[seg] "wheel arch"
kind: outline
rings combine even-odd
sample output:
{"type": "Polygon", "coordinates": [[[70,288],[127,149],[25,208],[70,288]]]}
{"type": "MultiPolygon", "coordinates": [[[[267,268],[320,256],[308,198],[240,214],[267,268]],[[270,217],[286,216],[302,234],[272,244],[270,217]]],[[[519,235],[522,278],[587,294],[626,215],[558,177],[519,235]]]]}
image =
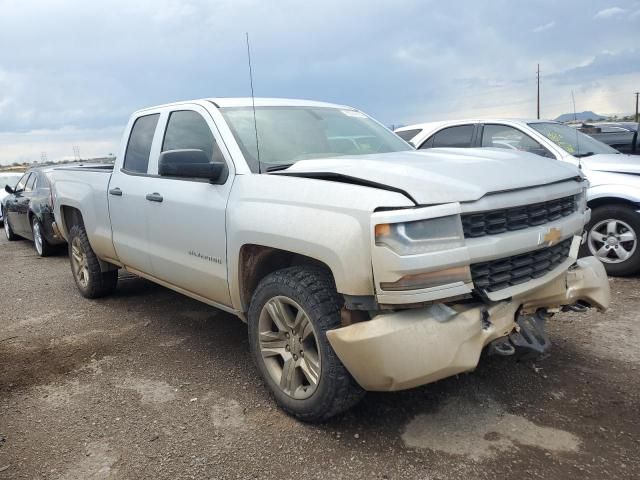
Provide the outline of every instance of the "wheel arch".
{"type": "Polygon", "coordinates": [[[310,265],[323,268],[328,271],[335,283],[335,277],[329,265],[317,259],[298,253],[278,248],[255,244],[246,244],[241,247],[238,259],[238,274],[237,287],[239,291],[240,308],[243,313],[248,311],[252,296],[261,280],[275,271],[292,266],[310,265]]]}
{"type": "Polygon", "coordinates": [[[66,239],[69,240],[69,233],[72,227],[76,225],[84,226],[84,220],[83,222],[82,212],[78,209],[74,207],[66,205],[60,205],[60,218],[62,222],[62,225],[58,225],[58,227],[63,234],[66,239]]]}
{"type": "Polygon", "coordinates": [[[592,199],[587,202],[588,207],[593,209],[605,206],[616,206],[620,205],[627,206],[640,210],[640,203],[627,198],[622,197],[606,196],[596,198],[592,199]]]}
{"type": "Polygon", "coordinates": [[[33,208],[33,204],[29,209],[28,214],[29,225],[32,225],[33,222],[33,218],[35,217],[39,220],[37,221],[43,222],[43,218],[42,213],[39,208],[33,208]]]}

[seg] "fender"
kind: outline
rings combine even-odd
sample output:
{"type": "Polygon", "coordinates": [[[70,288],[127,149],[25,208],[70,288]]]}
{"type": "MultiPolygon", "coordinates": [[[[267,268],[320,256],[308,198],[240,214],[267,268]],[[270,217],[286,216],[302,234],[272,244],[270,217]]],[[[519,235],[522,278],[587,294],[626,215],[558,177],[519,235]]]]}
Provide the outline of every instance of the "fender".
{"type": "MultiPolygon", "coordinates": [[[[100,221],[109,218],[106,194],[108,181],[104,182],[103,190],[98,191],[92,184],[66,180],[62,178],[54,183],[55,193],[55,216],[58,227],[63,237],[68,241],[70,226],[66,224],[62,209],[66,207],[75,208],[81,212],[85,228],[92,247],[98,256],[102,258],[117,258],[112,242],[110,222],[100,221]],[[103,211],[96,211],[103,208],[103,211]]],[[[104,175],[104,180],[108,180],[109,176],[102,174],[98,175],[104,175]]]]}
{"type": "Polygon", "coordinates": [[[636,204],[640,207],[640,190],[636,187],[628,185],[613,184],[602,184],[596,186],[590,187],[587,192],[587,199],[589,202],[601,198],[617,198],[636,204]]]}
{"type": "Polygon", "coordinates": [[[228,279],[233,306],[238,310],[242,309],[239,266],[240,252],[244,245],[252,244],[275,248],[310,257],[327,265],[333,274],[339,293],[356,296],[373,295],[374,291],[370,246],[371,242],[370,222],[373,211],[381,205],[401,208],[414,206],[412,202],[402,194],[374,188],[315,179],[269,175],[240,175],[235,182],[227,210],[228,279]]]}

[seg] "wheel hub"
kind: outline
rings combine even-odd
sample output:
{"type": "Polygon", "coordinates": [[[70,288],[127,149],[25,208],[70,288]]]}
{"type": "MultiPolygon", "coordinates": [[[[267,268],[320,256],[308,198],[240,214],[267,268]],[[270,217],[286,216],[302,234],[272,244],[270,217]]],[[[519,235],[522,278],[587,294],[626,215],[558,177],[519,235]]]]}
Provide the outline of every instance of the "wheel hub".
{"type": "Polygon", "coordinates": [[[315,331],[309,317],[299,304],[287,297],[277,296],[266,302],[261,312],[258,324],[259,332],[259,348],[265,366],[271,378],[283,392],[295,399],[304,399],[309,397],[316,391],[320,377],[321,360],[315,331]]]}
{"type": "Polygon", "coordinates": [[[34,242],[38,253],[42,254],[42,246],[43,248],[42,236],[39,223],[35,222],[34,222],[33,226],[34,238],[34,242]]]}
{"type": "Polygon", "coordinates": [[[635,253],[637,246],[637,234],[629,224],[619,219],[606,219],[595,224],[590,230],[588,236],[588,246],[590,253],[598,258],[603,262],[612,264],[621,263],[627,260],[635,253]]]}
{"type": "Polygon", "coordinates": [[[86,254],[78,238],[77,237],[72,240],[71,256],[71,260],[74,276],[82,288],[86,288],[89,282],[89,269],[86,254]]]}

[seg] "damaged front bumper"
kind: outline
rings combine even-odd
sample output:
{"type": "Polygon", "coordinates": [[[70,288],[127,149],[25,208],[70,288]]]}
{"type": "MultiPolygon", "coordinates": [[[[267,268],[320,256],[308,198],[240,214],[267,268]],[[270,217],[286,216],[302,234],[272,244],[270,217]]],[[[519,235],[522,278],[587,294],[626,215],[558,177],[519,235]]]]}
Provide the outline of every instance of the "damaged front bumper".
{"type": "Polygon", "coordinates": [[[328,339],[343,364],[364,389],[375,391],[391,391],[411,388],[474,369],[477,365],[482,351],[489,343],[521,333],[517,316],[534,316],[541,308],[553,313],[564,306],[577,304],[588,305],[603,311],[608,307],[610,299],[609,283],[603,266],[595,257],[580,258],[569,270],[550,281],[519,296],[486,305],[436,304],[420,309],[409,309],[377,315],[373,319],[326,332],[328,339]]]}

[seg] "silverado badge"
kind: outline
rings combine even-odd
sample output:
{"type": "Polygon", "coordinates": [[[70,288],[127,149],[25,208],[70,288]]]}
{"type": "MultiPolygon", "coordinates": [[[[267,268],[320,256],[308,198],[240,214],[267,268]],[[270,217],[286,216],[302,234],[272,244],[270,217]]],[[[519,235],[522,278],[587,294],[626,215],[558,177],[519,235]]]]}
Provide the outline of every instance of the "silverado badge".
{"type": "Polygon", "coordinates": [[[548,244],[546,245],[551,246],[555,244],[560,240],[561,236],[561,230],[557,228],[553,227],[548,230],[548,231],[543,237],[543,242],[548,244]]]}

